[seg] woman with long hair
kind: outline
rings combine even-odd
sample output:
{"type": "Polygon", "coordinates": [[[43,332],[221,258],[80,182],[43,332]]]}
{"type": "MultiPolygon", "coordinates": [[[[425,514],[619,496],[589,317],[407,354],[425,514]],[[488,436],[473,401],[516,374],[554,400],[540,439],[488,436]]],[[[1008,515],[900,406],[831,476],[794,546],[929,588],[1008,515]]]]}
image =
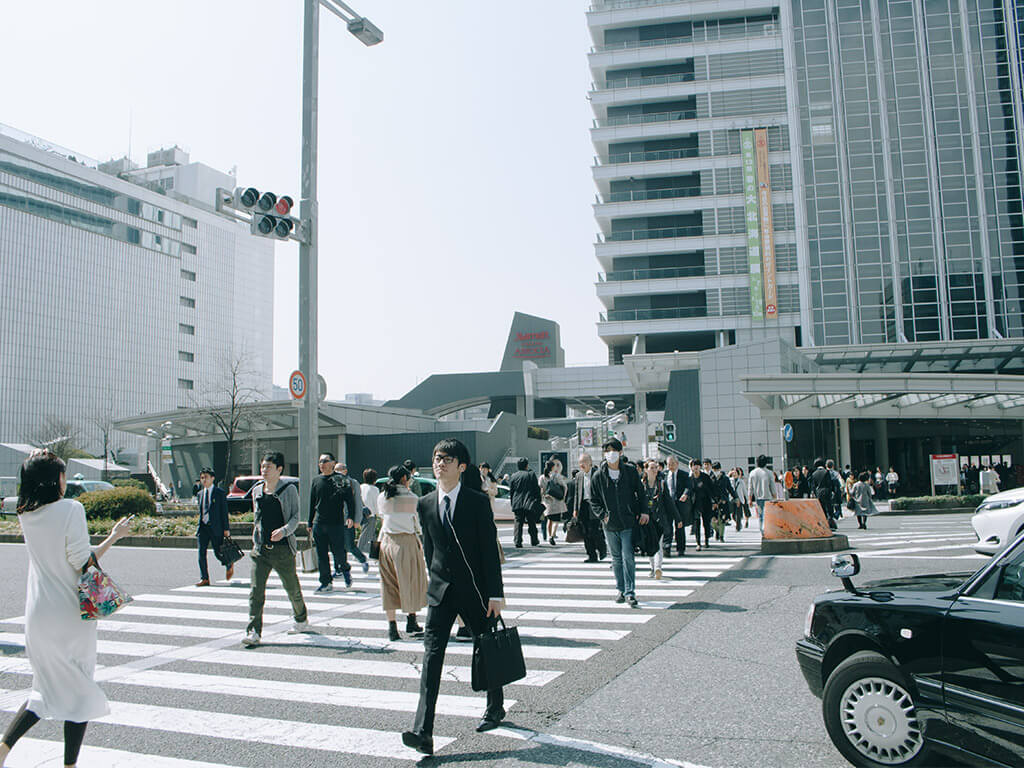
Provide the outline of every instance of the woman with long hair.
{"type": "Polygon", "coordinates": [[[391,467],[378,502],[378,512],[381,519],[379,569],[383,607],[388,621],[388,638],[392,641],[400,640],[395,613],[399,609],[407,615],[406,634],[421,635],[424,629],[418,625],[416,613],[427,605],[427,573],[421,538],[422,533],[417,512],[417,497],[410,488],[412,477],[408,469],[401,465],[391,467]]]}
{"type": "Polygon", "coordinates": [[[101,545],[91,549],[84,507],[77,501],[63,498],[66,488],[66,467],[62,459],[47,450],[33,452],[21,467],[17,511],[29,557],[25,619],[25,646],[33,674],[31,695],[12,718],[0,745],[0,767],[18,740],[41,719],[64,720],[64,766],[75,767],[88,721],[109,714],[106,696],[94,680],[97,642],[97,622],[81,620],[77,583],[82,572],[129,532],[129,519],[121,518],[101,545]]]}
{"type": "Polygon", "coordinates": [[[545,518],[547,522],[547,538],[553,547],[556,543],[556,536],[558,525],[565,517],[567,510],[566,498],[567,490],[567,482],[561,472],[561,462],[551,459],[545,465],[544,471],[539,481],[545,518]]]}

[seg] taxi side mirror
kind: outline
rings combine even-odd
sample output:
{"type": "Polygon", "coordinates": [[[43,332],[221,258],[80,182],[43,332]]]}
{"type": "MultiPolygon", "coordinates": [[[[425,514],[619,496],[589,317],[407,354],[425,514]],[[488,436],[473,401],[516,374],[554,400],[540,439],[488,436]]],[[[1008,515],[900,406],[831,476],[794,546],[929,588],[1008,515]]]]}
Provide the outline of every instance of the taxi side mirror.
{"type": "Polygon", "coordinates": [[[843,579],[848,579],[860,573],[860,564],[859,557],[855,554],[841,554],[834,555],[831,561],[831,572],[833,576],[843,579]]]}

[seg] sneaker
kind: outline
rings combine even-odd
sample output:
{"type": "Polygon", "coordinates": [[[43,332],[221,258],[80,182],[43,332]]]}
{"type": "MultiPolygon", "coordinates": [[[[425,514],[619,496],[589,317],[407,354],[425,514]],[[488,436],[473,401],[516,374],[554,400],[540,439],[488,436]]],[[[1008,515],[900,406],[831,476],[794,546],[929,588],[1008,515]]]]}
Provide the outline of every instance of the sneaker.
{"type": "Polygon", "coordinates": [[[331,583],[320,585],[315,591],[316,594],[329,593],[333,591],[333,587],[331,583]]]}
{"type": "Polygon", "coordinates": [[[260,634],[250,630],[241,641],[243,646],[250,648],[259,646],[261,643],[261,638],[260,634]]]}
{"type": "Polygon", "coordinates": [[[340,567],[335,567],[333,574],[334,576],[338,576],[342,575],[343,571],[340,567]]]}
{"type": "Polygon", "coordinates": [[[638,608],[639,606],[638,602],[635,596],[630,595],[626,598],[628,603],[631,608],[638,608]]]}
{"type": "Polygon", "coordinates": [[[342,573],[342,574],[346,588],[351,588],[352,584],[352,578],[350,572],[347,571],[342,573]]]}
{"type": "Polygon", "coordinates": [[[304,633],[310,631],[310,626],[308,621],[295,621],[292,627],[288,630],[288,634],[297,634],[304,633]]]}
{"type": "Polygon", "coordinates": [[[615,600],[615,603],[620,604],[624,603],[626,598],[625,598],[624,594],[620,592],[617,596],[615,600]]]}
{"type": "Polygon", "coordinates": [[[364,574],[364,575],[369,573],[369,562],[364,560],[361,564],[362,570],[364,574]]]}

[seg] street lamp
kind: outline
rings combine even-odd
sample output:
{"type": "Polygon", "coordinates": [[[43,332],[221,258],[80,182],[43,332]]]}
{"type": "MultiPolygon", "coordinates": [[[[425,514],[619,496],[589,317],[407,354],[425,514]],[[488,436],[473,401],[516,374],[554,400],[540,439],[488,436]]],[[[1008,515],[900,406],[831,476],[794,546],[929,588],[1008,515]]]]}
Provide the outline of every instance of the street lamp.
{"type": "MultiPolygon", "coordinates": [[[[348,30],[368,47],[383,41],[383,33],[367,19],[361,16],[340,0],[304,0],[301,179],[300,190],[300,217],[304,231],[299,250],[299,369],[310,383],[298,418],[299,474],[302,478],[315,467],[319,449],[318,420],[320,392],[315,383],[318,379],[318,328],[317,324],[318,224],[317,184],[319,35],[319,9],[321,5],[347,23],[348,30]]],[[[299,482],[300,509],[307,509],[311,484],[299,482]]]]}

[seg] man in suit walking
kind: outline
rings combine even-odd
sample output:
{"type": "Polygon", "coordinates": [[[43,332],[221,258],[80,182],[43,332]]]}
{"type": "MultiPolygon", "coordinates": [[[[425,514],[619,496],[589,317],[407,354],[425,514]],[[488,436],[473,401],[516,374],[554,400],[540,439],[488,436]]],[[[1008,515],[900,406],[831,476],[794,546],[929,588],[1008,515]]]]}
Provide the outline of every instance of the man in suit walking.
{"type": "MultiPolygon", "coordinates": [[[[211,547],[216,555],[224,539],[230,537],[230,531],[226,492],[221,488],[214,485],[214,471],[210,468],[203,468],[200,473],[200,488],[197,498],[199,511],[197,533],[200,579],[196,586],[210,586],[207,558],[207,550],[211,547]]],[[[234,571],[233,564],[228,564],[225,578],[231,581],[234,571]]]]}
{"type": "MultiPolygon", "coordinates": [[[[429,574],[428,601],[419,702],[412,730],[403,732],[403,744],[428,755],[433,753],[433,726],[444,658],[451,631],[457,615],[477,635],[489,629],[500,614],[503,604],[503,588],[496,532],[489,496],[461,485],[461,475],[470,462],[468,450],[458,439],[444,439],[433,450],[433,470],[438,482],[437,489],[421,498],[417,507],[423,538],[423,548],[429,574]]],[[[487,691],[487,708],[476,730],[481,732],[497,728],[504,717],[503,692],[500,687],[487,691]]]]}
{"type": "Polygon", "coordinates": [[[673,529],[677,552],[679,556],[685,555],[686,544],[685,525],[689,519],[689,511],[692,507],[687,500],[683,502],[682,498],[688,487],[686,473],[680,469],[677,457],[673,455],[668,458],[664,482],[666,492],[663,501],[663,514],[668,519],[670,526],[666,531],[663,543],[665,557],[669,557],[673,538],[673,529]]]}
{"type": "Polygon", "coordinates": [[[517,471],[513,474],[509,484],[512,511],[515,519],[514,530],[514,543],[517,548],[523,547],[523,525],[527,524],[532,546],[539,546],[537,523],[539,519],[539,508],[542,503],[538,479],[535,473],[529,469],[529,461],[525,458],[520,458],[517,463],[517,471]]]}
{"type": "Polygon", "coordinates": [[[584,453],[579,458],[579,470],[569,484],[569,491],[567,495],[567,511],[583,525],[584,537],[583,541],[587,555],[586,563],[595,563],[607,556],[606,543],[601,528],[601,524],[593,512],[591,502],[591,483],[593,475],[593,462],[590,454],[584,453]]]}

